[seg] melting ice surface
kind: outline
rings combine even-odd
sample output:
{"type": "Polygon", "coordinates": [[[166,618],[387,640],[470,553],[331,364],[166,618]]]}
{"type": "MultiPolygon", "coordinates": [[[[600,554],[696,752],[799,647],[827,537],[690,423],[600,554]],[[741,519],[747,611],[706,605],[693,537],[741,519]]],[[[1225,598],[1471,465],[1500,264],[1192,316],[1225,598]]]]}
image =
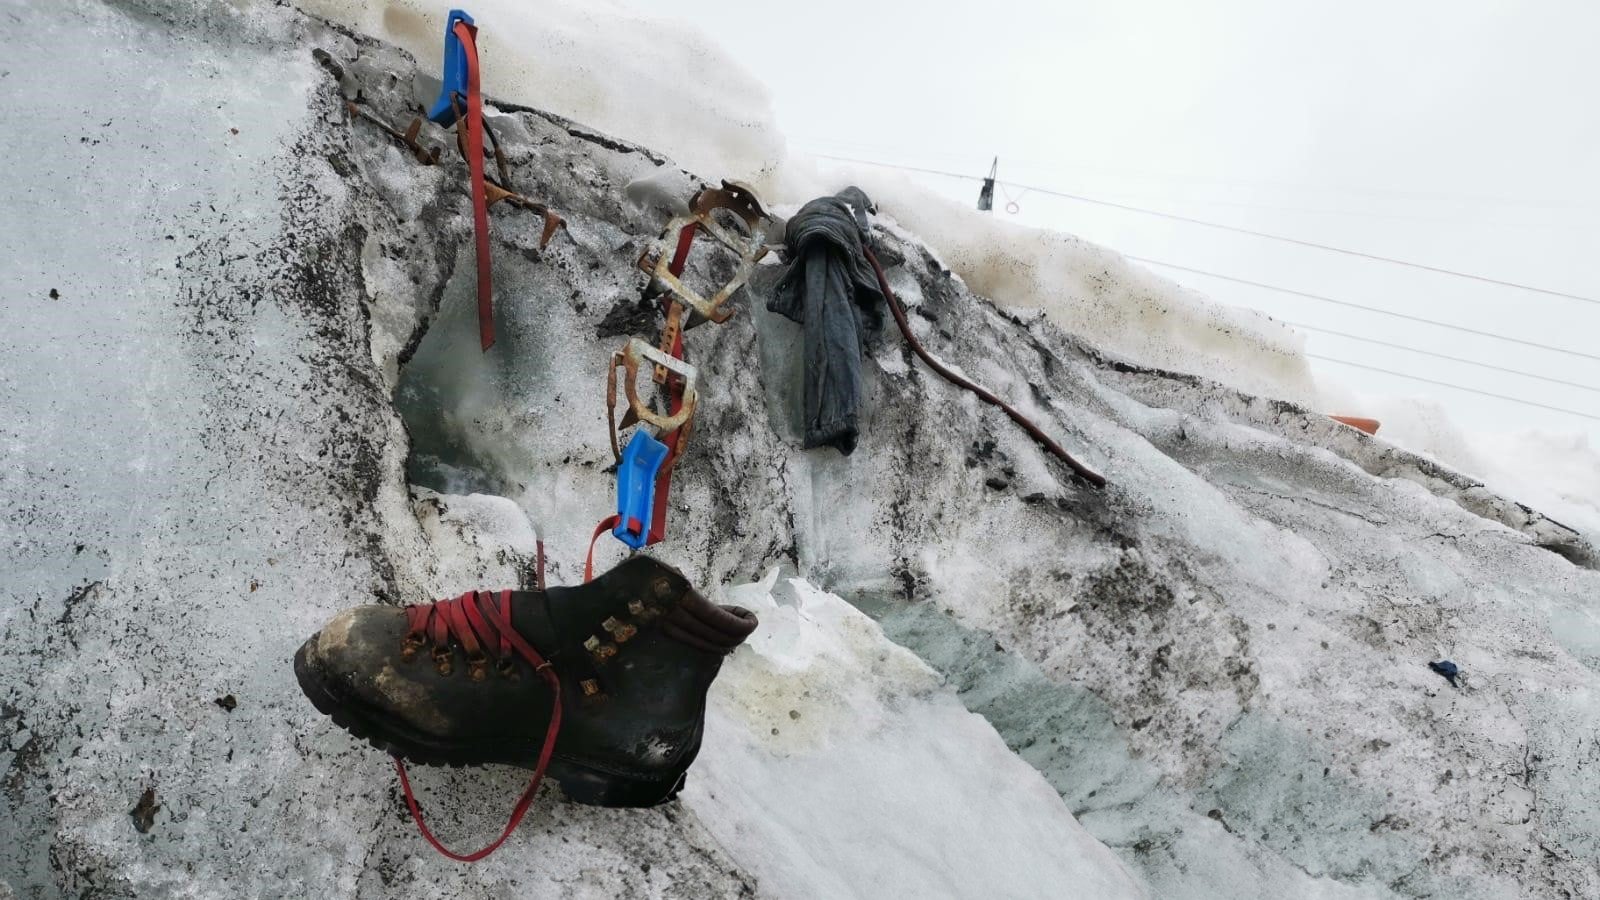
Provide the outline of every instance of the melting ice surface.
{"type": "Polygon", "coordinates": [[[725,599],[756,611],[763,626],[725,666],[713,696],[704,753],[716,761],[692,777],[684,799],[741,861],[782,895],[798,897],[862,897],[869,887],[881,897],[1136,897],[1146,895],[1113,854],[1084,830],[1043,776],[1010,751],[986,720],[966,710],[927,664],[886,638],[877,624],[849,604],[799,578],[781,578],[775,569],[759,582],[730,589],[725,599]]]}
{"type": "MultiPolygon", "coordinates": [[[[506,853],[473,870],[439,865],[393,806],[393,776],[381,759],[315,714],[298,694],[285,659],[334,610],[397,584],[401,601],[514,582],[534,538],[523,511],[507,498],[408,495],[396,471],[381,469],[376,501],[325,475],[351,469],[330,451],[401,452],[387,401],[345,374],[395,348],[368,344],[360,303],[372,300],[375,324],[424,295],[405,268],[424,240],[365,269],[370,295],[320,282],[310,311],[244,286],[295,286],[272,247],[284,186],[306,187],[281,159],[325,168],[312,205],[342,232],[357,209],[379,244],[409,237],[369,183],[283,146],[303,129],[321,149],[351,145],[395,192],[448,207],[456,195],[381,142],[352,137],[336,113],[305,123],[305,94],[330,88],[291,27],[233,45],[202,23],[163,27],[177,3],[19,5],[32,33],[4,100],[48,126],[9,132],[22,189],[7,196],[12,254],[5,406],[8,572],[0,675],[0,876],[22,891],[101,888],[113,896],[417,896],[731,894],[747,870],[767,895],[1137,895],[1130,868],[1159,896],[1345,896],[1384,892],[1519,896],[1522,863],[1582,869],[1600,846],[1592,752],[1600,649],[1589,574],[1407,481],[1370,477],[1324,449],[1129,393],[1161,384],[1083,370],[1065,417],[1120,468],[1117,520],[1144,548],[1125,550],[1024,498],[1052,486],[1031,445],[1003,428],[994,437],[1015,463],[1010,493],[992,493],[961,458],[979,417],[889,350],[879,355],[880,387],[904,392],[903,415],[939,409],[957,418],[917,443],[938,478],[906,487],[895,433],[880,428],[854,460],[793,463],[749,373],[723,372],[682,490],[682,525],[658,551],[764,617],[757,639],[730,659],[713,693],[707,747],[680,808],[622,812],[543,803],[506,853]],[[694,537],[759,555],[704,517],[731,504],[750,532],[794,527],[810,582],[751,573],[694,537]],[[891,592],[891,564],[922,576],[916,603],[875,609],[883,629],[849,607],[891,592]],[[92,55],[86,90],[63,99],[49,56],[64,46],[92,55]],[[1472,690],[1453,692],[1421,665],[1443,640],[1467,669],[1472,690]],[[1240,711],[1219,658],[1255,665],[1261,688],[1240,711]],[[127,809],[151,782],[164,805],[151,835],[130,828],[127,809]],[[925,531],[884,527],[895,505],[949,515],[925,531]],[[1129,585],[1176,584],[1184,591],[1148,604],[1129,585]],[[345,344],[326,337],[328,305],[357,335],[345,344]],[[89,171],[96,191],[45,190],[89,171]],[[333,355],[332,376],[305,361],[308,347],[333,355]],[[158,126],[126,113],[145,106],[163,111],[158,126]],[[174,70],[193,74],[183,91],[162,81],[174,70]],[[1490,880],[1475,864],[1512,860],[1490,880]],[[235,712],[212,702],[237,691],[235,712]]],[[[579,541],[610,499],[594,386],[610,346],[590,338],[598,312],[557,302],[503,305],[508,335],[572,344],[564,354],[463,354],[462,375],[486,393],[458,417],[499,469],[494,487],[528,502],[570,584],[579,541]]],[[[1113,269],[1092,338],[1125,352],[1151,334],[1146,361],[1181,368],[1233,361],[1239,384],[1296,397],[1294,347],[1260,322],[1233,346],[1184,324],[1213,314],[1101,251],[1053,236],[1063,277],[1113,269]]],[[[614,223],[573,215],[590,260],[568,243],[538,262],[499,252],[497,279],[520,296],[563,297],[550,283],[588,263],[637,292],[614,223]]],[[[492,831],[523,773],[418,773],[443,828],[463,840],[492,831]]],[[[981,319],[963,366],[998,388],[1026,394],[1015,330],[971,300],[981,319]]],[[[929,227],[948,265],[1017,306],[1052,283],[1049,266],[1012,281],[962,258],[953,236],[929,227]]],[[[471,337],[470,278],[455,279],[435,331],[471,337]]],[[[578,52],[606,52],[607,19],[557,6],[549,21],[590,22],[578,52]]],[[[920,229],[939,211],[883,187],[884,203],[920,229]]],[[[648,139],[702,169],[723,167],[666,132],[648,139]]],[[[990,260],[1029,251],[1001,234],[969,233],[990,260]]],[[[510,96],[534,105],[581,95],[559,84],[510,96]]],[[[379,29],[415,6],[371,6],[379,29]]],[[[558,110],[622,132],[580,105],[558,110]]],[[[578,275],[591,303],[605,280],[578,275]]],[[[777,196],[809,191],[798,174],[777,196]]],[[[207,6],[225,26],[235,5],[207,6]]]]}
{"type": "MultiPolygon", "coordinates": [[[[482,28],[485,89],[492,95],[556,112],[596,129],[650,146],[705,178],[738,178],[756,185],[771,204],[797,204],[853,180],[874,196],[886,219],[901,223],[976,291],[1004,306],[1044,310],[1056,323],[1107,351],[1143,364],[1197,374],[1245,391],[1332,412],[1356,410],[1385,419],[1388,439],[1481,479],[1596,537],[1600,537],[1600,452],[1572,435],[1462,435],[1426,401],[1354,395],[1336,384],[1318,384],[1311,374],[1300,333],[1258,311],[1221,303],[1071,234],[1021,227],[934,195],[895,171],[820,161],[788,150],[764,87],[701,30],[682,20],[653,18],[612,0],[551,0],[532,5],[512,0],[478,0],[470,5],[482,28]]],[[[416,55],[426,68],[438,68],[444,17],[459,0],[297,0],[297,6],[401,45],[416,55]]]]}

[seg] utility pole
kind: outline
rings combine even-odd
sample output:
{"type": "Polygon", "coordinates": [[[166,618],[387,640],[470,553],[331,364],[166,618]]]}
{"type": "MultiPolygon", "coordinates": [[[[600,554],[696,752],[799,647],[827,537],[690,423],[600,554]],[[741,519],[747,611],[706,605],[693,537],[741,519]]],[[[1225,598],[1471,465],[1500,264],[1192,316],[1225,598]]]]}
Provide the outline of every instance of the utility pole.
{"type": "Polygon", "coordinates": [[[995,157],[988,175],[983,181],[978,200],[977,209],[981,211],[993,211],[993,200],[996,182],[998,162],[999,158],[995,157]]]}

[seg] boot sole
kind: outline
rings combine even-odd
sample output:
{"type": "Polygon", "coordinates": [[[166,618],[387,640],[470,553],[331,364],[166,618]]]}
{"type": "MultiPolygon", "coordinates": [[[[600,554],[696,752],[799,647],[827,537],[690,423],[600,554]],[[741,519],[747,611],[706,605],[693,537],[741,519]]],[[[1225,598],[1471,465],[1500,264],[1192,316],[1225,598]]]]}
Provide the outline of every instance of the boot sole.
{"type": "MultiPolygon", "coordinates": [[[[418,765],[456,768],[494,764],[511,765],[526,769],[531,767],[505,758],[504,752],[488,753],[476,747],[443,744],[403,732],[376,713],[329,690],[306,655],[317,638],[314,634],[294,655],[294,669],[299,686],[316,709],[353,736],[388,754],[418,765]]],[[[655,806],[675,798],[685,783],[686,772],[655,779],[627,776],[588,766],[556,755],[547,768],[547,776],[557,781],[568,798],[583,805],[636,808],[655,806]]],[[[526,749],[524,758],[537,758],[538,747],[526,749]]]]}

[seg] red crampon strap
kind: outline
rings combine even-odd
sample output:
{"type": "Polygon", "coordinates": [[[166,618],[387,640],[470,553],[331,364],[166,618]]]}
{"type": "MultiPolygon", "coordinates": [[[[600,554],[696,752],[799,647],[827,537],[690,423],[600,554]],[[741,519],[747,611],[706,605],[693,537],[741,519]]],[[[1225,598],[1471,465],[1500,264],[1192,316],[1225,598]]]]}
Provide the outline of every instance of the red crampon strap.
{"type": "MultiPolygon", "coordinates": [[[[669,266],[669,271],[675,276],[681,276],[686,265],[687,257],[695,237],[698,232],[698,223],[690,222],[681,229],[678,242],[673,259],[669,266]]],[[[664,301],[664,305],[671,303],[670,295],[664,301]]]]}
{"type": "MultiPolygon", "coordinates": [[[[667,458],[657,476],[655,495],[652,508],[652,516],[646,541],[647,547],[663,540],[665,536],[667,511],[673,470],[680,451],[680,437],[689,426],[685,424],[662,439],[668,450],[667,458]]],[[[682,388],[680,383],[669,392],[669,415],[677,415],[682,406],[682,388]]]]}
{"type": "MultiPolygon", "coordinates": [[[[666,460],[657,476],[656,486],[652,509],[652,518],[646,540],[646,547],[664,540],[672,473],[679,452],[680,438],[684,430],[680,428],[663,437],[662,441],[668,449],[666,460]]],[[[669,270],[674,276],[681,276],[686,266],[688,255],[699,229],[698,223],[692,222],[683,227],[669,270]]],[[[682,382],[673,379],[668,391],[668,415],[677,415],[682,408],[682,382]]],[[[671,355],[679,359],[683,358],[683,340],[681,328],[670,351],[671,355]]],[[[673,301],[669,293],[663,300],[663,313],[667,312],[673,301]]]]}
{"type": "Polygon", "coordinates": [[[518,800],[502,833],[490,844],[471,854],[458,854],[446,848],[428,828],[414,795],[403,760],[397,755],[394,760],[408,809],[421,834],[442,855],[459,862],[473,862],[485,858],[499,848],[518,826],[530,807],[553,754],[562,719],[561,688],[559,678],[551,666],[512,626],[511,590],[504,590],[484,602],[476,592],[465,593],[456,598],[422,606],[410,606],[405,609],[409,627],[408,638],[425,638],[434,642],[436,647],[445,646],[451,637],[461,644],[470,660],[492,654],[507,659],[514,653],[528,662],[550,687],[553,698],[551,717],[532,778],[518,800]]]}
{"type": "Polygon", "coordinates": [[[621,521],[619,515],[612,515],[602,520],[597,526],[592,536],[585,562],[584,577],[584,584],[593,580],[593,561],[595,548],[599,538],[604,534],[614,529],[621,521]]]}
{"type": "MultiPolygon", "coordinates": [[[[488,350],[495,341],[492,300],[490,245],[484,165],[482,104],[478,59],[475,44],[476,27],[458,20],[452,30],[463,46],[468,76],[466,131],[464,145],[470,172],[478,274],[477,295],[481,349],[488,350]]],[[[458,120],[457,129],[462,127],[458,120]]]]}

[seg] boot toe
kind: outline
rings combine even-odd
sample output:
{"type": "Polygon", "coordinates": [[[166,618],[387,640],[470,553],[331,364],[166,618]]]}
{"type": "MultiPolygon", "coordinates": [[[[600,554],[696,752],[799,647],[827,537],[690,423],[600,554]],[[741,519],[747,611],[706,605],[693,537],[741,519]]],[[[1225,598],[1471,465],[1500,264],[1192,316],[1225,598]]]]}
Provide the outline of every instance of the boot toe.
{"type": "Polygon", "coordinates": [[[418,681],[432,670],[423,648],[421,660],[406,660],[403,654],[408,625],[404,611],[397,607],[372,605],[348,609],[338,614],[306,644],[306,667],[316,684],[305,686],[308,693],[318,690],[339,707],[366,718],[381,718],[390,729],[396,726],[420,735],[445,735],[451,731],[451,720],[441,707],[437,693],[418,681]]]}
{"type": "Polygon", "coordinates": [[[371,605],[344,610],[331,619],[310,641],[313,659],[323,668],[326,674],[342,673],[349,674],[364,667],[375,657],[391,655],[399,650],[407,630],[407,623],[403,610],[396,607],[371,605]]]}

